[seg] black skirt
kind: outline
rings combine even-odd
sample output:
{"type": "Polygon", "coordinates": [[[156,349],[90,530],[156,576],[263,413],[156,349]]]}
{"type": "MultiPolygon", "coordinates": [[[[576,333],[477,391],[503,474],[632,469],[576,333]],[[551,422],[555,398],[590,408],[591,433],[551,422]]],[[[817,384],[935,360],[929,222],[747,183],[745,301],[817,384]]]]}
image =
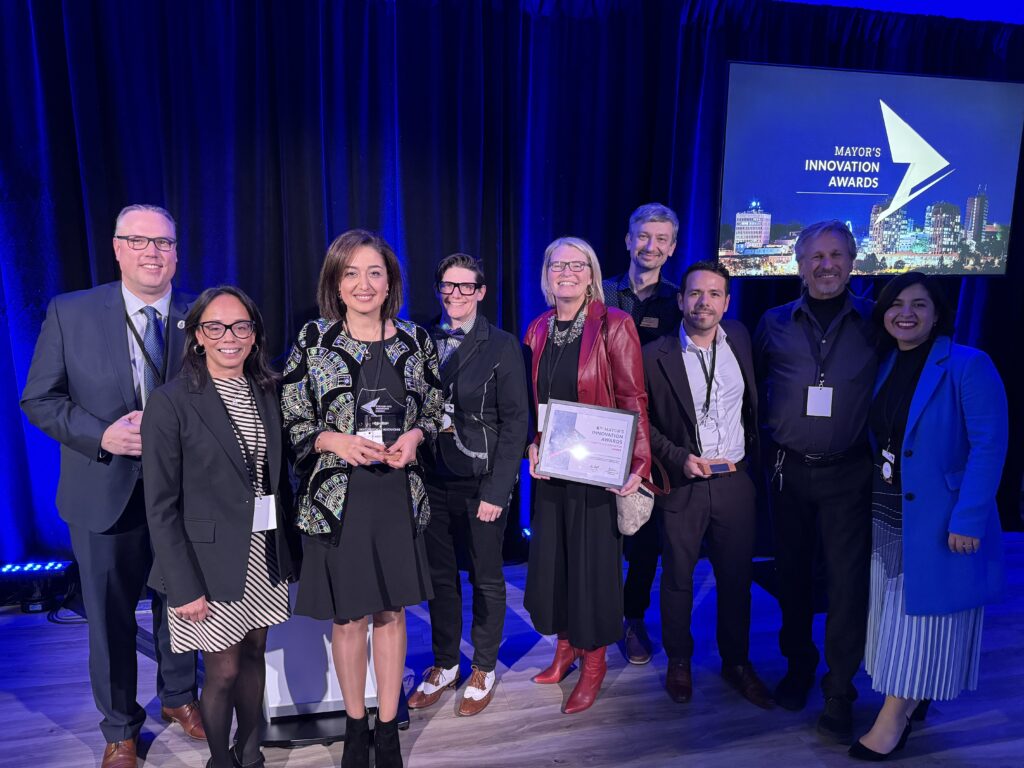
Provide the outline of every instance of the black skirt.
{"type": "Polygon", "coordinates": [[[621,561],[622,539],[617,526],[616,507],[613,494],[600,487],[556,479],[532,482],[531,540],[524,603],[536,630],[543,635],[566,632],[573,647],[591,650],[617,642],[622,634],[623,598],[621,561]]]}
{"type": "Polygon", "coordinates": [[[359,619],[382,610],[393,610],[432,599],[433,595],[423,537],[415,535],[406,471],[375,465],[355,468],[350,476],[348,495],[338,544],[333,547],[327,537],[303,537],[304,558],[295,609],[296,614],[342,622],[359,619]]]}

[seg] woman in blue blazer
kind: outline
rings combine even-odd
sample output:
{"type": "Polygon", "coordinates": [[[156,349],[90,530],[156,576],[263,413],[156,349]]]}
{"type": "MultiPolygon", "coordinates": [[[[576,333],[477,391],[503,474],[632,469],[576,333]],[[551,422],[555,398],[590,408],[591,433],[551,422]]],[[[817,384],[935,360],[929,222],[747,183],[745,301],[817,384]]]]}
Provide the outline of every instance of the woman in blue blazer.
{"type": "Polygon", "coordinates": [[[1003,551],[996,497],[1007,446],[1007,404],[1003,384],[989,357],[979,350],[952,343],[954,313],[931,278],[913,271],[894,278],[882,291],[873,316],[897,345],[880,368],[869,423],[875,448],[875,474],[872,505],[873,537],[869,622],[865,661],[875,689],[887,696],[871,730],[850,748],[851,757],[878,762],[903,748],[910,731],[910,715],[922,699],[954,699],[963,689],[976,689],[984,604],[999,600],[1003,587],[1003,551]]]}

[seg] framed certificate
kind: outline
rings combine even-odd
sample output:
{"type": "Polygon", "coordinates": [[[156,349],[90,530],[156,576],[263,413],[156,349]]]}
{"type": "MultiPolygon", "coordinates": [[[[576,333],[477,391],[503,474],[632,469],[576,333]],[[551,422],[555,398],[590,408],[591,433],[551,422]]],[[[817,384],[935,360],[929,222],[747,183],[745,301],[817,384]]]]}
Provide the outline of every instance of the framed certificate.
{"type": "Polygon", "coordinates": [[[537,472],[541,475],[606,487],[621,488],[625,483],[629,474],[638,421],[637,414],[629,411],[559,400],[550,400],[547,404],[542,431],[537,472]]]}

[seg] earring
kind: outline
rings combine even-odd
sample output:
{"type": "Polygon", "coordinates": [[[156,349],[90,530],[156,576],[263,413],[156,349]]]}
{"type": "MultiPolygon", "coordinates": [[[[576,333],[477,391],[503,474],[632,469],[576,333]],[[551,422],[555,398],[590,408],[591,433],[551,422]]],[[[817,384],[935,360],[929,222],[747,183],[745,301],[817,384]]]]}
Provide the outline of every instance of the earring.
{"type": "Polygon", "coordinates": [[[196,342],[193,346],[193,353],[200,357],[205,356],[206,352],[204,347],[196,342]]]}
{"type": "Polygon", "coordinates": [[[250,355],[257,353],[259,350],[259,345],[256,343],[254,343],[252,348],[250,352],[250,355]]]}
{"type": "Polygon", "coordinates": [[[593,290],[592,285],[588,285],[585,294],[587,298],[588,299],[592,298],[593,294],[593,290]]]}

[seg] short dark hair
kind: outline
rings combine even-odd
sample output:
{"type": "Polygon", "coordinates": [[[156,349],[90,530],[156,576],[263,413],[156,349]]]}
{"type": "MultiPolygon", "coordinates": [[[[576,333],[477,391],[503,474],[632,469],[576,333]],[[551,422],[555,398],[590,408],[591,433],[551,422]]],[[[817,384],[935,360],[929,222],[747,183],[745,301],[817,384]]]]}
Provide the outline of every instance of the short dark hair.
{"type": "Polygon", "coordinates": [[[342,275],[356,249],[367,246],[378,252],[384,260],[388,279],[388,293],[381,310],[381,320],[395,319],[402,306],[403,283],[400,263],[393,249],[379,234],[363,229],[353,229],[340,234],[329,246],[319,277],[317,292],[318,305],[321,316],[329,320],[344,320],[346,313],[346,308],[339,295],[339,287],[342,275]]]}
{"type": "Polygon", "coordinates": [[[441,282],[446,271],[452,268],[463,268],[474,272],[476,282],[478,286],[485,285],[486,283],[482,262],[479,260],[465,253],[454,253],[445,257],[438,263],[435,273],[435,285],[441,282]]]}
{"type": "Polygon", "coordinates": [[[895,302],[901,292],[912,285],[919,284],[925,288],[933,303],[938,317],[929,338],[934,338],[941,335],[952,336],[955,331],[955,311],[935,277],[916,271],[909,271],[894,277],[882,288],[872,313],[872,320],[884,332],[884,315],[895,302]]]}
{"type": "Polygon", "coordinates": [[[704,271],[711,272],[720,276],[724,279],[726,296],[730,293],[731,276],[727,268],[719,262],[708,260],[700,260],[689,265],[684,273],[682,281],[680,285],[679,292],[684,293],[687,279],[691,273],[698,271],[704,271]]]}
{"type": "Polygon", "coordinates": [[[244,363],[244,372],[258,387],[268,392],[274,392],[279,375],[270,366],[266,340],[265,326],[260,312],[254,301],[240,288],[230,285],[221,285],[204,290],[191,306],[185,321],[186,349],[181,373],[197,388],[202,387],[209,380],[209,376],[205,354],[200,354],[196,336],[202,316],[213,300],[222,295],[230,295],[239,300],[245,308],[254,326],[255,343],[244,363]]]}

